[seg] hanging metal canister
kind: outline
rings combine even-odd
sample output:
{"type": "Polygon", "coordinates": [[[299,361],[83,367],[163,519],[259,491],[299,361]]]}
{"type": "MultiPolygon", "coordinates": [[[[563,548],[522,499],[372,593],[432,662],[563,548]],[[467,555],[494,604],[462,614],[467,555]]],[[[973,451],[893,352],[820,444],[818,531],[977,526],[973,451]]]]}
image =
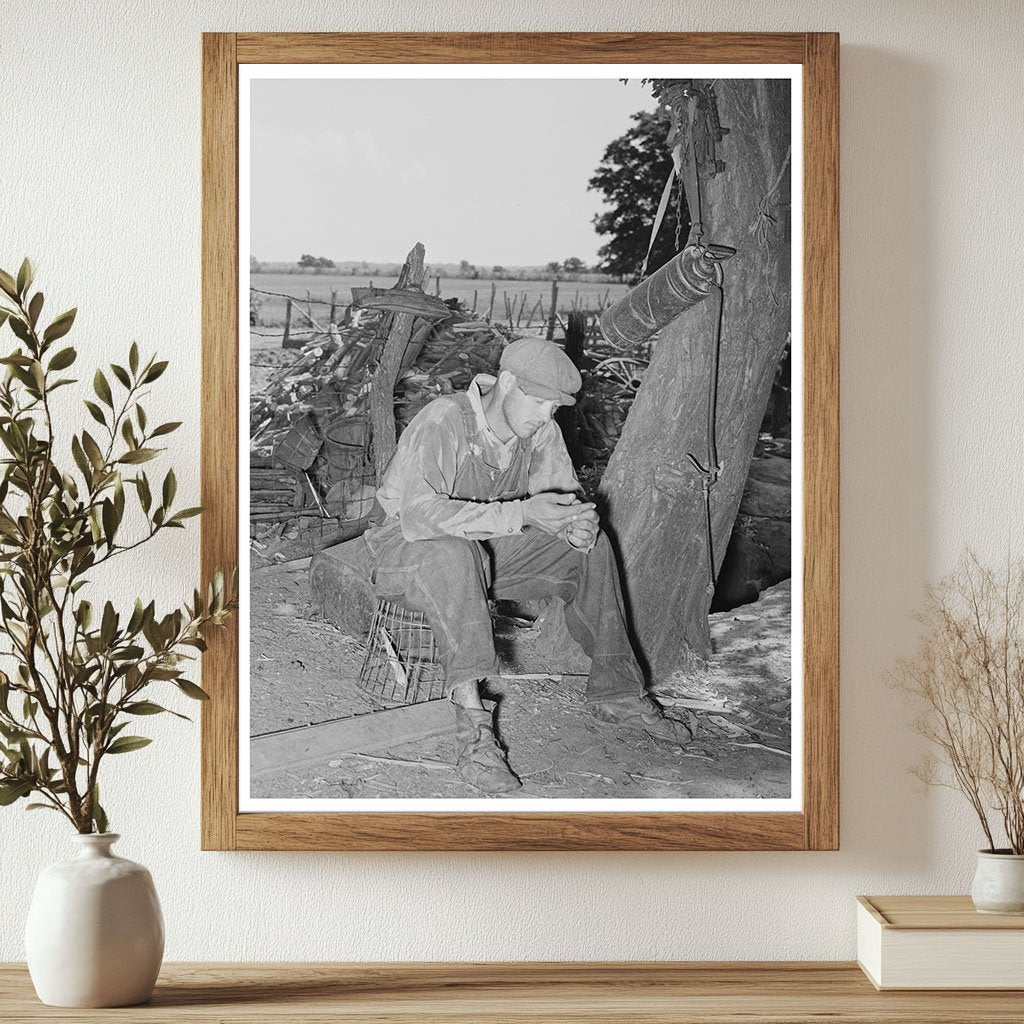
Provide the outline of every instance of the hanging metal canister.
{"type": "Polygon", "coordinates": [[[700,303],[721,280],[720,262],[735,254],[735,250],[725,246],[692,244],[687,246],[668,263],[629,291],[625,296],[606,310],[599,320],[605,340],[618,349],[629,349],[649,340],[652,335],[677,317],[685,310],[700,303]]]}

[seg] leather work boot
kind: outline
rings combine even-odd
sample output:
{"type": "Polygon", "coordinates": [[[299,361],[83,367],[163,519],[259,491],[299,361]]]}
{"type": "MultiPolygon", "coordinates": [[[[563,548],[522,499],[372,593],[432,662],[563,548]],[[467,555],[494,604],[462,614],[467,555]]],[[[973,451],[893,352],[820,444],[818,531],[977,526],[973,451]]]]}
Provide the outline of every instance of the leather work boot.
{"type": "Polygon", "coordinates": [[[591,704],[592,713],[598,721],[617,725],[631,730],[644,732],[655,740],[684,746],[691,742],[693,736],[688,726],[681,721],[668,717],[660,706],[647,694],[629,694],[591,704]]]}
{"type": "Polygon", "coordinates": [[[490,794],[510,792],[521,787],[521,782],[511,770],[505,756],[494,735],[492,712],[485,709],[467,708],[455,703],[455,723],[458,773],[470,784],[483,792],[490,794]]]}

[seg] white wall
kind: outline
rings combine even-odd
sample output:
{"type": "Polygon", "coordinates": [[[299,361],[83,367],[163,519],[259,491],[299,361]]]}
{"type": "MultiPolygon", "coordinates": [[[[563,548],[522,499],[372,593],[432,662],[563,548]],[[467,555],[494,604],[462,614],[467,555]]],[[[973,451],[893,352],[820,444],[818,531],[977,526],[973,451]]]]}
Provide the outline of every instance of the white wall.
{"type": "MultiPolygon", "coordinates": [[[[168,959],[665,959],[850,958],[854,950],[854,894],[868,892],[966,892],[979,836],[963,806],[938,790],[922,795],[904,769],[918,747],[885,674],[913,638],[910,616],[924,582],[952,565],[967,542],[991,559],[1020,548],[1022,386],[1020,259],[1022,241],[1020,71],[1024,34],[1018,3],[906,0],[675,3],[671,0],[472,3],[442,0],[435,6],[392,0],[371,5],[306,3],[7,0],[0,49],[0,266],[10,269],[26,252],[38,260],[41,282],[57,306],[81,306],[75,337],[86,365],[121,355],[132,338],[174,360],[151,411],[187,421],[173,449],[184,493],[198,491],[200,226],[199,39],[202,30],[839,30],[842,42],[842,850],[815,854],[235,854],[198,851],[198,732],[181,722],[158,720],[158,743],[118,763],[106,795],[124,854],[151,866],[168,919],[168,959]]],[[[35,872],[72,846],[57,817],[0,810],[0,960],[23,957],[20,933],[35,872]]],[[[171,602],[189,592],[197,569],[195,530],[150,552],[133,582],[171,602]]]]}

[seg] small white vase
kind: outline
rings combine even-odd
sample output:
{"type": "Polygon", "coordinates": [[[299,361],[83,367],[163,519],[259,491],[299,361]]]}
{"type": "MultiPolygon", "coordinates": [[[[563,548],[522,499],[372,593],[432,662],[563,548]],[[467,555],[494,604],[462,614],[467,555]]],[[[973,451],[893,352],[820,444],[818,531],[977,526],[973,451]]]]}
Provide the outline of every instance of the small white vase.
{"type": "Polygon", "coordinates": [[[1017,855],[1007,851],[979,851],[977,868],[971,891],[972,898],[976,909],[982,913],[1024,915],[1024,855],[1017,855]]]}
{"type": "Polygon", "coordinates": [[[44,1004],[67,1007],[110,1007],[134,1005],[150,998],[162,963],[164,938],[162,914],[151,876],[145,867],[112,854],[111,847],[120,837],[114,833],[73,836],[82,849],[77,857],[46,867],[39,876],[29,911],[26,928],[26,961],[38,996],[44,1004]]]}

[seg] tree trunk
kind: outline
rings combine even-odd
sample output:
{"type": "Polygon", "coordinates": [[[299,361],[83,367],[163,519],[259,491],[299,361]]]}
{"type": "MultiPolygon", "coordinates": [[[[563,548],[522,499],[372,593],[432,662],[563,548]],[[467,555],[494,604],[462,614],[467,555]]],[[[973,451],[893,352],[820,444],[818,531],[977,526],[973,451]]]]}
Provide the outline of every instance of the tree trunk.
{"type": "MultiPolygon", "coordinates": [[[[618,546],[627,597],[640,655],[652,677],[660,680],[678,669],[691,674],[701,669],[710,650],[707,615],[710,604],[706,519],[701,477],[687,459],[688,452],[706,464],[708,448],[707,397],[717,319],[716,294],[681,313],[658,333],[653,356],[599,489],[604,521],[618,546]]],[[[718,80],[715,86],[720,124],[728,129],[715,154],[726,166],[715,177],[700,177],[704,242],[733,247],[737,255],[724,263],[723,310],[716,423],[717,449],[723,472],[710,491],[714,575],[724,557],[778,362],[790,331],[789,82],[776,80],[718,80]]]]}

